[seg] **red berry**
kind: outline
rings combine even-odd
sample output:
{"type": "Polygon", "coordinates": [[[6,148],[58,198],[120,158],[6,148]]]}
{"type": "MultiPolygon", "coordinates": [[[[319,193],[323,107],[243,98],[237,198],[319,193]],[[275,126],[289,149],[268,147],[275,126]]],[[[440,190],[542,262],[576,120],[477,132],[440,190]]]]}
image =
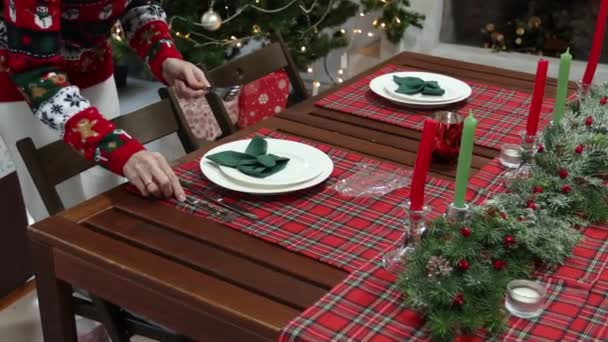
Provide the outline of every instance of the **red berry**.
{"type": "Polygon", "coordinates": [[[506,261],[502,260],[495,260],[494,262],[493,260],[493,265],[494,269],[498,270],[499,271],[503,269],[506,265],[506,261]]]}
{"type": "Polygon", "coordinates": [[[464,227],[460,229],[460,231],[463,237],[468,237],[470,236],[472,232],[470,228],[468,227],[464,227]]]}
{"type": "Polygon", "coordinates": [[[563,179],[567,178],[569,174],[568,170],[564,169],[560,169],[559,173],[559,177],[563,179]]]}
{"type": "Polygon", "coordinates": [[[501,211],[499,214],[502,219],[505,220],[507,219],[507,215],[506,213],[501,211]]]}
{"type": "Polygon", "coordinates": [[[535,186],[534,188],[533,186],[533,193],[543,193],[544,189],[543,188],[539,186],[535,186]]]}
{"type": "Polygon", "coordinates": [[[605,105],[608,103],[608,97],[605,96],[601,98],[600,101],[600,105],[604,106],[605,105]]]}
{"type": "Polygon", "coordinates": [[[591,126],[593,123],[593,118],[590,116],[588,116],[585,121],[585,123],[587,126],[591,126]]]}
{"type": "Polygon", "coordinates": [[[533,201],[529,201],[526,206],[529,209],[536,210],[537,208],[537,204],[533,201]]]}
{"type": "Polygon", "coordinates": [[[509,248],[514,246],[516,242],[513,236],[508,235],[507,237],[506,235],[503,241],[504,241],[505,246],[509,248]]]}
{"type": "Polygon", "coordinates": [[[564,185],[563,185],[561,190],[563,194],[567,194],[571,192],[572,190],[570,185],[566,184],[564,185]]]}
{"type": "Polygon", "coordinates": [[[537,150],[538,153],[540,153],[544,152],[544,146],[543,144],[539,144],[537,150]]]}
{"type": "Polygon", "coordinates": [[[463,259],[458,262],[457,267],[462,271],[466,271],[469,267],[470,266],[468,261],[464,259],[463,259]]]}
{"type": "Polygon", "coordinates": [[[464,304],[464,294],[460,293],[459,293],[454,296],[453,303],[455,305],[460,306],[464,304]]]}
{"type": "Polygon", "coordinates": [[[579,154],[583,154],[582,153],[584,149],[584,146],[582,144],[578,145],[575,149],[575,153],[579,154]]]}
{"type": "Polygon", "coordinates": [[[526,219],[522,216],[520,216],[516,219],[520,222],[521,222],[525,220],[526,219]]]}

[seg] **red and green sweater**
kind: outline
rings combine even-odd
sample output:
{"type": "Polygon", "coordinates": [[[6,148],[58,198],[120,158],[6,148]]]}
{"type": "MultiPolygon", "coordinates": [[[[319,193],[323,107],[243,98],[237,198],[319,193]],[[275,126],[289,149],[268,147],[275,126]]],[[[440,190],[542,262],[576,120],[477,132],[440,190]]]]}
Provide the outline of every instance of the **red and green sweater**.
{"type": "Polygon", "coordinates": [[[118,174],[122,174],[124,165],[133,154],[144,149],[141,144],[107,120],[79,93],[79,89],[97,84],[109,78],[113,72],[110,41],[111,27],[119,20],[126,34],[130,45],[147,63],[157,78],[162,79],[161,64],[168,58],[181,58],[172,41],[164,12],[157,1],[137,0],[3,0],[4,4],[4,18],[0,17],[0,102],[25,100],[30,106],[35,116],[50,127],[60,131],[64,141],[78,151],[87,159],[92,160],[118,174]]]}

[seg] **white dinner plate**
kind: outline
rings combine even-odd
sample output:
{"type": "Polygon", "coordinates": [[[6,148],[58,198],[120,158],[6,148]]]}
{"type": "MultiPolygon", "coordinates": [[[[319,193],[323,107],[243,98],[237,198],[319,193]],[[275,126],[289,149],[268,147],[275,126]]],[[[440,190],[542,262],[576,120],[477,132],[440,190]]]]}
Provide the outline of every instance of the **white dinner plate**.
{"type": "Polygon", "coordinates": [[[444,75],[419,72],[398,72],[382,75],[377,77],[372,80],[369,85],[371,90],[378,95],[398,105],[416,108],[428,109],[441,107],[460,102],[471,96],[472,90],[468,84],[459,80],[444,75]],[[437,80],[441,86],[446,90],[446,94],[440,97],[429,96],[420,94],[416,94],[411,96],[397,93],[393,90],[397,88],[397,84],[393,80],[394,75],[401,77],[411,76],[423,78],[425,80],[437,80]]]}
{"type": "MultiPolygon", "coordinates": [[[[220,166],[206,158],[207,155],[219,152],[241,145],[229,145],[237,143],[247,145],[249,140],[226,143],[211,150],[201,158],[200,167],[204,175],[212,182],[221,187],[234,191],[253,194],[279,194],[301,190],[318,185],[327,179],[333,171],[333,161],[323,152],[313,147],[299,143],[295,143],[319,151],[313,153],[315,160],[310,162],[319,171],[316,175],[298,183],[284,185],[252,183],[233,178],[223,172],[220,166]]],[[[288,146],[295,142],[273,139],[266,139],[269,144],[269,153],[290,157],[289,155],[275,153],[272,148],[277,141],[285,142],[289,142],[288,146]]],[[[267,177],[267,179],[286,171],[288,167],[272,176],[267,177]]],[[[258,178],[250,177],[258,180],[258,178]]]]}
{"type": "MultiPolygon", "coordinates": [[[[267,177],[260,178],[247,175],[234,168],[223,166],[219,166],[220,170],[229,177],[237,181],[254,185],[275,186],[283,186],[301,183],[316,177],[322,172],[322,165],[318,163],[326,156],[323,152],[311,146],[297,142],[277,139],[266,139],[268,146],[267,152],[281,157],[286,157],[290,159],[283,170],[267,177]]],[[[233,142],[222,145],[212,150],[216,153],[230,150],[244,153],[251,140],[247,139],[233,142]]]]}

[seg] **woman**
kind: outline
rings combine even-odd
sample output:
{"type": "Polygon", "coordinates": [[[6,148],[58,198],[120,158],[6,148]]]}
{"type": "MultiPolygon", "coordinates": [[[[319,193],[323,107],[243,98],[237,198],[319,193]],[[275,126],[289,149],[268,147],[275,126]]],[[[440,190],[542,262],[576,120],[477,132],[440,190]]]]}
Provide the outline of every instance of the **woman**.
{"type": "MultiPolygon", "coordinates": [[[[113,69],[109,40],[111,27],[120,20],[130,45],[146,62],[155,76],[166,84],[174,86],[182,96],[202,96],[208,84],[202,71],[190,63],[183,61],[171,38],[165,14],[157,1],[133,0],[4,0],[4,19],[0,18],[0,134],[8,145],[17,168],[28,209],[35,219],[45,217],[46,213],[29,175],[15,147],[16,141],[30,136],[39,147],[60,138],[87,159],[118,175],[123,175],[146,196],[166,197],[174,196],[181,201],[186,198],[177,178],[163,157],[159,154],[148,151],[127,133],[118,129],[108,120],[119,114],[116,91],[112,77],[113,69]]],[[[69,205],[85,198],[82,181],[77,178],[59,186],[62,199],[69,205]]],[[[83,183],[103,190],[106,176],[94,172],[94,179],[83,183]]]]}

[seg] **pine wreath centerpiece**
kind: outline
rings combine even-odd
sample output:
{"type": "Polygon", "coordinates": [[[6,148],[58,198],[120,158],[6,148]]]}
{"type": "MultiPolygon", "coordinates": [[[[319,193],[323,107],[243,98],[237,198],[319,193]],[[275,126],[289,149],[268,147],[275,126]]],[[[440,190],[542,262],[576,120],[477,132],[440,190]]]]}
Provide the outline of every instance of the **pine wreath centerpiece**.
{"type": "Polygon", "coordinates": [[[427,234],[409,260],[405,271],[399,276],[398,285],[407,304],[423,314],[427,328],[434,340],[453,340],[456,335],[474,333],[481,329],[494,336],[505,330],[507,315],[503,304],[507,283],[516,278],[531,278],[535,265],[540,263],[548,267],[555,267],[563,263],[581,237],[579,230],[590,224],[608,221],[608,188],[604,185],[608,172],[608,108],[604,99],[608,98],[608,86],[595,87],[570,110],[559,123],[550,125],[542,134],[541,143],[531,177],[514,179],[509,185],[505,193],[498,194],[480,206],[473,208],[466,222],[454,222],[442,217],[430,223],[427,234]]]}

